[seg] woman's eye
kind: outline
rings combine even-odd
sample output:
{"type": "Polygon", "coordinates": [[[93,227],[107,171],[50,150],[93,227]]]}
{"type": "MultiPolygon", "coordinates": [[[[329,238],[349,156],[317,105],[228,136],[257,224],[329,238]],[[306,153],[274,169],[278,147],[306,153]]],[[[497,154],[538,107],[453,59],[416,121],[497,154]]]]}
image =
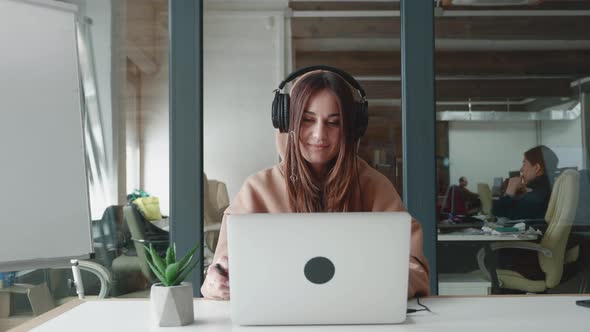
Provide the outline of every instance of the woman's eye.
{"type": "Polygon", "coordinates": [[[309,122],[307,123],[312,122],[315,120],[309,118],[305,118],[304,117],[303,122],[309,122]]]}
{"type": "Polygon", "coordinates": [[[339,124],[339,121],[332,121],[327,123],[329,124],[327,125],[334,126],[339,126],[340,122],[339,124]]]}

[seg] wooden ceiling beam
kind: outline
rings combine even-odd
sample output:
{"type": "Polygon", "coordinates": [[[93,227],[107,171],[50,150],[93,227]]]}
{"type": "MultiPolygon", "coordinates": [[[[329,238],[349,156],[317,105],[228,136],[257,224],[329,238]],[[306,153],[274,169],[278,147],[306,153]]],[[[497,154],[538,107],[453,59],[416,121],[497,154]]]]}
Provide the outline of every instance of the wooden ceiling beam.
{"type": "Polygon", "coordinates": [[[331,1],[327,2],[309,1],[290,1],[289,6],[291,10],[306,11],[331,11],[336,10],[340,11],[345,10],[400,10],[399,2],[373,2],[363,1],[353,2],[347,1],[337,2],[331,1]]]}
{"type": "MultiPolygon", "coordinates": [[[[438,17],[435,21],[435,34],[436,38],[463,39],[510,40],[572,40],[587,39],[587,34],[590,29],[590,18],[583,16],[560,17],[556,16],[538,16],[532,17],[510,16],[502,17],[438,17]]],[[[297,17],[292,19],[291,28],[293,38],[400,38],[400,17],[357,17],[353,18],[335,17],[297,17]]]]}
{"type": "MultiPolygon", "coordinates": [[[[565,76],[575,78],[590,75],[590,50],[557,50],[553,51],[436,51],[436,75],[447,76],[492,76],[500,78],[504,76],[535,77],[542,76],[561,77],[565,76]]],[[[391,51],[382,51],[326,52],[309,51],[311,52],[295,52],[295,64],[296,68],[319,64],[331,65],[342,69],[356,76],[399,76],[401,72],[401,58],[399,52],[391,51]]]]}
{"type": "MultiPolygon", "coordinates": [[[[399,2],[365,1],[329,1],[325,2],[321,1],[290,1],[289,6],[292,10],[305,11],[332,11],[336,10],[340,11],[347,10],[400,10],[399,2]]],[[[546,10],[563,10],[590,9],[590,4],[588,1],[578,0],[546,0],[538,4],[519,6],[443,6],[445,10],[500,10],[529,10],[533,9],[546,10]]]]}

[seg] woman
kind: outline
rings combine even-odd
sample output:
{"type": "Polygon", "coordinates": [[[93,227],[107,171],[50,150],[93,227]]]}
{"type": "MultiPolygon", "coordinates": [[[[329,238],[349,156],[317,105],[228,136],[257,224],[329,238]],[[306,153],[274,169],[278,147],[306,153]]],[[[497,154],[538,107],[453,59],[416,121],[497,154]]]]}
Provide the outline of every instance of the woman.
{"type": "Polygon", "coordinates": [[[493,209],[492,214],[498,217],[505,217],[511,219],[531,219],[544,218],[551,193],[553,178],[558,162],[558,158],[552,150],[542,144],[533,148],[525,152],[520,171],[522,176],[510,178],[504,196],[498,200],[493,202],[493,209]]]}
{"type": "MultiPolygon", "coordinates": [[[[388,179],[357,157],[356,140],[360,137],[355,132],[355,105],[360,104],[354,101],[353,90],[347,81],[333,71],[316,70],[301,75],[291,89],[288,135],[280,135],[287,140],[282,162],[272,168],[264,170],[248,178],[225,213],[261,213],[379,211],[404,211],[401,199],[388,179]]],[[[201,292],[207,298],[221,300],[229,299],[229,275],[231,270],[228,266],[226,221],[224,217],[213,263],[209,268],[201,292]]],[[[412,225],[408,297],[429,294],[428,265],[422,251],[422,232],[420,224],[413,220],[412,225]]],[[[284,144],[278,143],[280,152],[284,144]]]]}

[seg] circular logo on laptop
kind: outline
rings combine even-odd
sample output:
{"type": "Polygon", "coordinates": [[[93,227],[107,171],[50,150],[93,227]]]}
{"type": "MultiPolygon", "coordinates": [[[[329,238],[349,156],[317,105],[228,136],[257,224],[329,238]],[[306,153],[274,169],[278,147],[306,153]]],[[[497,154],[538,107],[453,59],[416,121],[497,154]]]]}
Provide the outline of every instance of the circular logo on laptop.
{"type": "Polygon", "coordinates": [[[323,284],[331,280],[335,273],[335,267],[333,263],[327,258],[323,257],[316,257],[311,259],[305,264],[304,271],[305,277],[311,282],[315,284],[323,284]]]}

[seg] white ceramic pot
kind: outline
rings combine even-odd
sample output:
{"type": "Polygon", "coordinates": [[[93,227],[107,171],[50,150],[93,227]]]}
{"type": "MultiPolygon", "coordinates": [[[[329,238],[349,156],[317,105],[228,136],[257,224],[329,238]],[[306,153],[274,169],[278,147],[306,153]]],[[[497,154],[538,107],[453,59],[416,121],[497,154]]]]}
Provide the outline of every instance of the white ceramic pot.
{"type": "Polygon", "coordinates": [[[181,285],[175,286],[167,287],[159,283],[152,285],[150,295],[150,303],[153,317],[159,326],[181,326],[190,324],[194,321],[193,298],[193,288],[191,283],[182,281],[181,285]]]}

